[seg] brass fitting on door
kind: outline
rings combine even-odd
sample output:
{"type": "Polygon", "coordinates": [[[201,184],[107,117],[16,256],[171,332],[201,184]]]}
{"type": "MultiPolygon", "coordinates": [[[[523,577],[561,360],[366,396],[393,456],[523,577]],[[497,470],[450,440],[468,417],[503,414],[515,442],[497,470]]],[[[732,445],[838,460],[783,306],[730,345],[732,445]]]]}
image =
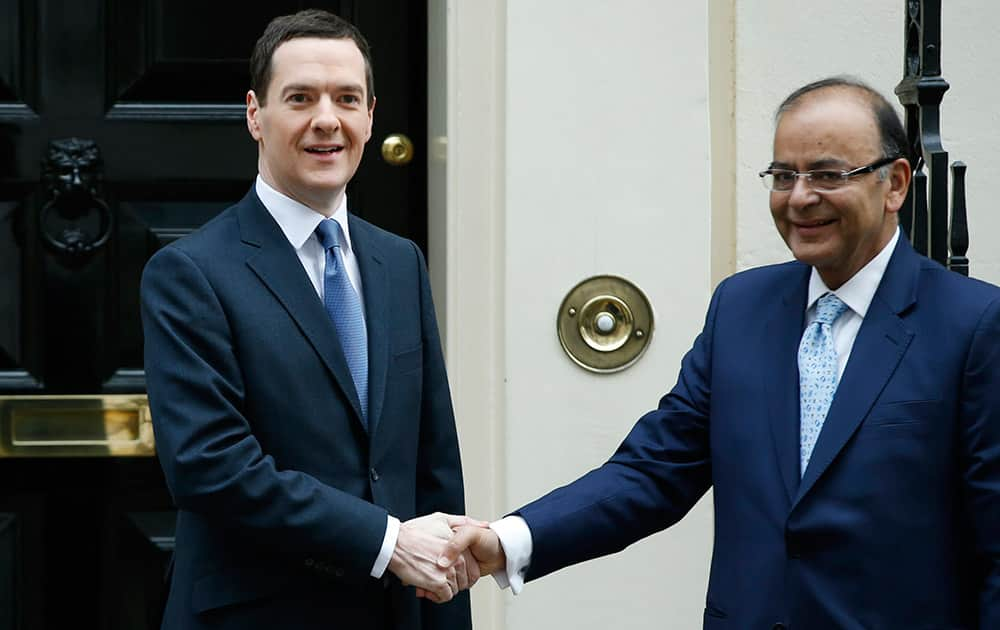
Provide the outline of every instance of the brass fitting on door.
{"type": "Polygon", "coordinates": [[[33,458],[102,457],[155,457],[155,443],[149,405],[145,394],[122,395],[20,395],[0,396],[0,458],[25,457],[33,458]]]}
{"type": "Polygon", "coordinates": [[[414,156],[414,144],[405,134],[399,133],[395,133],[386,137],[381,146],[381,153],[384,160],[389,164],[395,166],[402,166],[411,162],[414,156]]]}
{"type": "Polygon", "coordinates": [[[647,348],[653,332],[654,317],[651,305],[645,295],[636,285],[621,277],[609,275],[601,275],[584,280],[571,289],[561,304],[557,318],[557,330],[560,342],[567,355],[576,363],[587,370],[600,373],[610,373],[626,369],[638,360],[647,348]]]}

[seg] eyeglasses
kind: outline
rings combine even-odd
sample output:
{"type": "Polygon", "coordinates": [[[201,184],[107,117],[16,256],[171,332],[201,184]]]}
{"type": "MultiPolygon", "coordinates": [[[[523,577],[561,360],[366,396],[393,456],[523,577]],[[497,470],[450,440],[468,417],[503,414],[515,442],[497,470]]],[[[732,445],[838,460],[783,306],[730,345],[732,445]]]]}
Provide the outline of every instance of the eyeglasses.
{"type": "Polygon", "coordinates": [[[900,158],[896,157],[884,157],[868,165],[847,171],[835,170],[813,170],[802,172],[788,169],[770,168],[760,172],[759,175],[765,188],[770,191],[781,192],[787,192],[793,189],[798,178],[804,178],[807,186],[817,191],[833,191],[842,188],[851,178],[873,172],[878,169],[900,158]]]}

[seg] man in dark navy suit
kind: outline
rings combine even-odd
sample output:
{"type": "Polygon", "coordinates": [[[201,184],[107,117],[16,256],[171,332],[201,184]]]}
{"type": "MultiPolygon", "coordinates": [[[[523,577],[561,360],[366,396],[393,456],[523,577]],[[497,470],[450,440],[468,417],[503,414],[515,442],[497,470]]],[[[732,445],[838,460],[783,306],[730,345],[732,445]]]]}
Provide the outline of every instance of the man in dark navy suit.
{"type": "Polygon", "coordinates": [[[760,175],[770,192],[771,216],[796,261],[740,272],[721,283],[713,295],[703,330],[683,360],[677,385],[634,428],[608,463],[493,524],[491,529],[463,528],[450,546],[448,560],[470,544],[483,569],[515,588],[568,565],[613,552],[678,521],[711,486],[714,490],[714,549],[703,624],[706,629],[1000,629],[1000,288],[953,273],[914,252],[897,224],[911,176],[906,135],[891,105],[877,92],[853,79],[838,77],[809,84],[790,95],[778,110],[772,162],[760,175]]]}
{"type": "Polygon", "coordinates": [[[280,628],[308,629],[451,630],[471,627],[468,593],[455,594],[479,576],[474,561],[452,570],[434,564],[453,528],[468,522],[464,513],[463,484],[453,413],[424,259],[414,243],[386,232],[350,214],[344,188],[355,172],[371,132],[375,101],[368,45],[355,27],[328,12],[306,11],[273,20],[254,48],[245,121],[259,148],[258,179],[244,199],[191,235],[160,250],[146,267],[142,287],[146,371],[159,457],[178,510],[175,563],[163,627],[177,630],[280,628]],[[427,590],[441,606],[417,599],[410,584],[427,590]]]}

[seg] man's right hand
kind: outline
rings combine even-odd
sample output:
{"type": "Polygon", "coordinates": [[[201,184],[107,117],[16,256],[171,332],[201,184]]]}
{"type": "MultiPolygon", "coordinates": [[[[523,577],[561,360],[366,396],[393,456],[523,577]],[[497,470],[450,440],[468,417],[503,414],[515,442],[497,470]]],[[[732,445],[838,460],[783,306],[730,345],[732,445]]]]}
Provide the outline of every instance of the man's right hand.
{"type": "Polygon", "coordinates": [[[444,551],[437,563],[444,568],[453,566],[461,557],[466,550],[470,551],[479,566],[479,570],[482,575],[491,574],[506,568],[506,556],[497,534],[491,529],[467,525],[457,529],[454,535],[447,544],[444,551]]]}

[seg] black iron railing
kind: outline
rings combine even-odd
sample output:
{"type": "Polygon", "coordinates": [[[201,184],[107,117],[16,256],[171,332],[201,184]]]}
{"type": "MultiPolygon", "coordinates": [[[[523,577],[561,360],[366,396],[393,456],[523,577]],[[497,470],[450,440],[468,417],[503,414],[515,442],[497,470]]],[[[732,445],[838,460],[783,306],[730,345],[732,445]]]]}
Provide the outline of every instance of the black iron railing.
{"type": "Polygon", "coordinates": [[[917,251],[961,274],[969,275],[969,262],[967,256],[968,236],[964,179],[966,167],[961,161],[952,165],[951,217],[949,222],[948,185],[948,153],[942,145],[940,133],[940,104],[949,85],[941,75],[941,0],[905,0],[905,40],[904,77],[894,90],[906,112],[905,121],[914,175],[906,201],[900,213],[901,225],[917,251]]]}

